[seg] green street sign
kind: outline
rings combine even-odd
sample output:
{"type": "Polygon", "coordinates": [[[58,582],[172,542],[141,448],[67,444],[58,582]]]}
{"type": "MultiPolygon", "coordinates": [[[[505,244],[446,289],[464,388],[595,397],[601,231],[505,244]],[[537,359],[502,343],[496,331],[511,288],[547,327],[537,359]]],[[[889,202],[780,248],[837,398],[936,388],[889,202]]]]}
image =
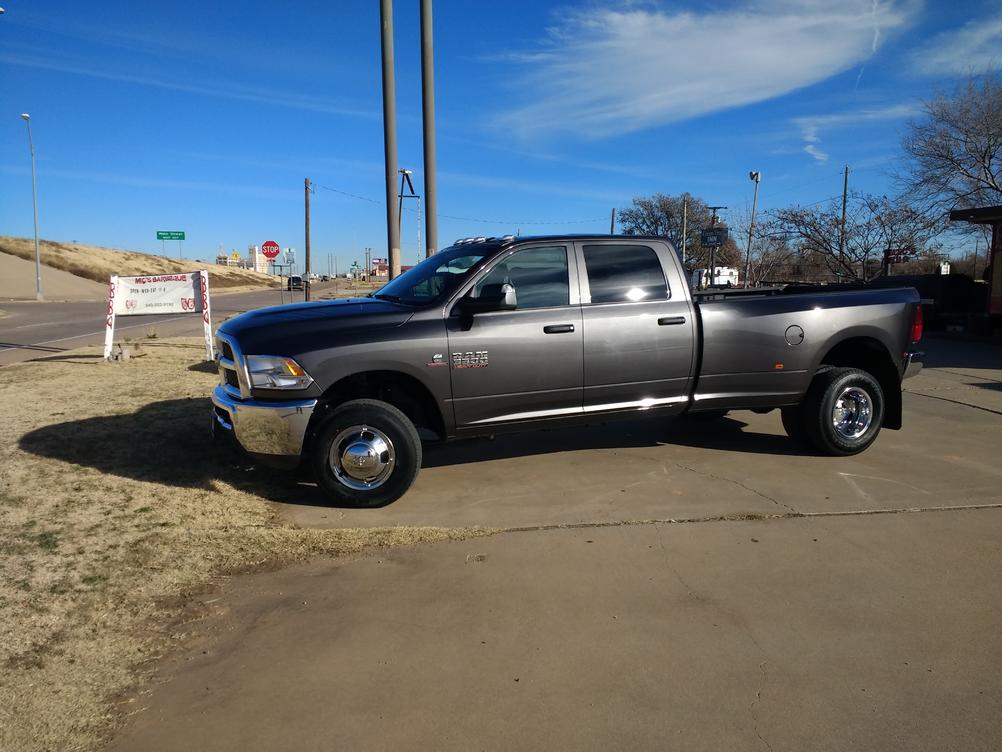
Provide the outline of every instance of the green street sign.
{"type": "Polygon", "coordinates": [[[176,240],[180,241],[185,240],[185,231],[157,231],[156,234],[158,240],[176,240]]]}

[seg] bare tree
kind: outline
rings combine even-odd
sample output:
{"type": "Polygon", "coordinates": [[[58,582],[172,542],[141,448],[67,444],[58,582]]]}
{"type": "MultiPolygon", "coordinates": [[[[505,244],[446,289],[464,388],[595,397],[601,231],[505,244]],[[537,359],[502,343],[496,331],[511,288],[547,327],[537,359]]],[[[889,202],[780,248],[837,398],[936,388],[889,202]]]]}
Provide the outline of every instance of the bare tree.
{"type": "Polygon", "coordinates": [[[850,194],[846,218],[844,250],[840,253],[841,205],[836,199],[828,203],[809,207],[794,206],[776,211],[769,225],[772,232],[785,236],[803,259],[813,256],[835,280],[868,280],[880,274],[885,251],[890,250],[913,255],[933,248],[932,237],[937,231],[937,223],[914,208],[881,196],[850,194]]]}
{"type": "MultiPolygon", "coordinates": [[[[619,224],[624,235],[649,235],[667,238],[681,253],[684,206],[686,198],[688,202],[686,236],[686,264],[691,268],[708,267],[710,251],[702,247],[700,240],[701,230],[710,228],[712,223],[712,212],[704,200],[686,193],[674,196],[657,193],[649,197],[633,197],[631,207],[621,209],[617,212],[619,224]]],[[[740,253],[735,242],[729,238],[725,246],[717,250],[715,261],[717,266],[735,266],[740,258],[740,253]]]]}
{"type": "Polygon", "coordinates": [[[921,118],[909,124],[902,146],[909,160],[905,172],[899,176],[910,202],[921,210],[941,219],[950,209],[1002,204],[1002,81],[997,72],[991,71],[979,77],[972,77],[949,94],[941,94],[924,104],[921,118]]]}

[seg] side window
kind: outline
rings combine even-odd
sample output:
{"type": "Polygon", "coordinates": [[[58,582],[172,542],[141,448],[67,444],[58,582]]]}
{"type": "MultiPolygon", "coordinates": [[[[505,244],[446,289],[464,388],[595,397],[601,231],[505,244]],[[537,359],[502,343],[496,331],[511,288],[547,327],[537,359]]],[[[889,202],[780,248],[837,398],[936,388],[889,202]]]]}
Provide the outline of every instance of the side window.
{"type": "Polygon", "coordinates": [[[527,309],[569,305],[569,290],[567,252],[564,246],[532,248],[516,252],[496,265],[473,289],[472,296],[479,297],[481,291],[486,285],[510,284],[516,289],[517,309],[527,309]]]}
{"type": "Polygon", "coordinates": [[[652,248],[638,245],[602,245],[583,245],[583,250],[592,303],[632,302],[668,299],[668,288],[660,261],[652,248]]]}

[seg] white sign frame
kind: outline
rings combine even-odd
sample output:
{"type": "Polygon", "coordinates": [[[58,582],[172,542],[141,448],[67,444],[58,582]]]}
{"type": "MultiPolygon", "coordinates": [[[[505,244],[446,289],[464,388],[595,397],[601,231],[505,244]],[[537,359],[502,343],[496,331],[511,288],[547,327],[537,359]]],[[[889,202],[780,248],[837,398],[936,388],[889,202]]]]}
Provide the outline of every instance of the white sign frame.
{"type": "Polygon", "coordinates": [[[207,269],[198,271],[161,275],[144,275],[129,277],[115,275],[110,278],[108,301],[106,312],[106,332],[104,348],[104,358],[109,361],[112,357],[115,323],[117,316],[161,315],[165,313],[190,314],[200,313],[202,318],[207,360],[214,361],[211,320],[211,306],[207,269]],[[163,285],[157,294],[159,304],[168,309],[160,311],[139,310],[136,299],[128,299],[125,293],[126,285],[140,285],[157,284],[163,285]],[[191,290],[192,297],[178,297],[191,290]],[[180,276],[191,279],[178,279],[180,276]]]}

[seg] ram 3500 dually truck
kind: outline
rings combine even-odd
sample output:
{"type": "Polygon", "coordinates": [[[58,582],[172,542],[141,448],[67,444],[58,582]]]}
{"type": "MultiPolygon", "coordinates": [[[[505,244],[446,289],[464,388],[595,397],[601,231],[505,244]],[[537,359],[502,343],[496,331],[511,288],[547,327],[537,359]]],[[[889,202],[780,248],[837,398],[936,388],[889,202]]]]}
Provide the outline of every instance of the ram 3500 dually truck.
{"type": "Polygon", "coordinates": [[[882,427],[899,429],[902,421],[901,380],[921,369],[921,354],[915,349],[923,331],[919,295],[912,289],[830,291],[781,289],[690,292],[676,250],[662,238],[590,236],[510,237],[458,241],[396,278],[368,297],[278,306],[248,312],[225,322],[218,331],[220,382],[212,396],[216,434],[231,435],[258,462],[279,466],[310,466],[321,489],[337,503],[377,507],[399,498],[411,485],[421,465],[422,442],[634,415],[720,414],[730,409],[779,410],[788,435],[830,455],[852,455],[869,447],[882,427]]]}

